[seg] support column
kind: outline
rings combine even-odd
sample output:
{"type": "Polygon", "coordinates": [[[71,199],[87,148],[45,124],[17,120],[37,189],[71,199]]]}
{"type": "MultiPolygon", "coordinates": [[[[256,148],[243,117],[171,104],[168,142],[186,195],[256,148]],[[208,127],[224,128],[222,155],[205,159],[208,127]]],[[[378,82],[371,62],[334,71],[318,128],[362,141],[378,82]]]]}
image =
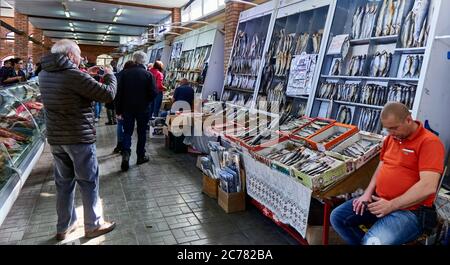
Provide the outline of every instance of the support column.
{"type": "Polygon", "coordinates": [[[14,46],[15,56],[21,58],[26,62],[29,55],[28,54],[28,39],[29,33],[28,16],[22,14],[15,11],[14,14],[14,27],[19,30],[23,32],[25,34],[19,35],[20,34],[15,34],[15,41],[14,46]]]}
{"type": "Polygon", "coordinates": [[[49,53],[53,44],[50,38],[46,36],[44,36],[44,47],[45,45],[44,52],[44,56],[47,53],[49,53]]]}
{"type": "MultiPolygon", "coordinates": [[[[181,8],[173,8],[172,11],[172,23],[176,23],[173,25],[180,26],[180,24],[174,22],[181,22],[181,8]]],[[[180,29],[173,29],[170,31],[178,33],[180,32],[180,29]]]]}
{"type": "Polygon", "coordinates": [[[249,8],[243,4],[236,2],[226,2],[225,15],[226,19],[225,26],[225,39],[224,62],[224,67],[225,75],[227,70],[231,52],[233,45],[235,34],[239,19],[240,13],[244,10],[249,8]]]}
{"type": "MultiPolygon", "coordinates": [[[[42,56],[43,56],[44,51],[44,47],[41,45],[37,45],[39,44],[32,43],[33,46],[32,47],[33,62],[36,63],[40,61],[42,56]]],[[[33,34],[33,38],[37,40],[42,44],[43,42],[43,32],[41,29],[35,28],[34,29],[33,34]]]]}

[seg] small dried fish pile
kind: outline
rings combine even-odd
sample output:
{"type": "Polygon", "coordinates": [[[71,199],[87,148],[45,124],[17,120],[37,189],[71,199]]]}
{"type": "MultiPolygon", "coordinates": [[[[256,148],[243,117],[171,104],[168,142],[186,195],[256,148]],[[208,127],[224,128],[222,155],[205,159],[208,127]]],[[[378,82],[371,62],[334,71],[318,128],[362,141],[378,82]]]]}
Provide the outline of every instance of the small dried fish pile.
{"type": "Polygon", "coordinates": [[[317,143],[323,144],[326,144],[334,140],[343,135],[346,131],[340,131],[336,132],[322,140],[317,143]]]}
{"type": "Polygon", "coordinates": [[[310,176],[314,176],[322,174],[331,169],[332,169],[332,164],[336,161],[329,157],[322,155],[321,155],[317,157],[294,165],[294,168],[299,171],[305,174],[310,176]]]}
{"type": "Polygon", "coordinates": [[[318,153],[302,146],[299,146],[292,150],[293,149],[289,150],[284,149],[270,154],[266,156],[266,158],[287,166],[292,166],[299,163],[303,163],[318,156],[318,153]]]}
{"type": "Polygon", "coordinates": [[[310,119],[302,118],[298,119],[291,116],[292,118],[286,121],[282,124],[280,126],[280,131],[291,131],[307,124],[312,121],[310,119]]]}
{"type": "Polygon", "coordinates": [[[366,139],[362,139],[347,147],[340,152],[337,153],[353,158],[358,158],[364,155],[374,146],[378,145],[381,142],[371,141],[366,139]]]}
{"type": "Polygon", "coordinates": [[[416,94],[417,88],[415,85],[408,85],[404,84],[404,85],[397,84],[390,87],[389,90],[387,101],[392,102],[400,102],[404,104],[410,109],[414,108],[413,107],[414,102],[416,94]]]}
{"type": "Polygon", "coordinates": [[[325,127],[331,124],[330,123],[330,122],[322,120],[317,120],[315,121],[301,129],[297,132],[294,134],[301,137],[306,138],[314,134],[325,127]]]}
{"type": "Polygon", "coordinates": [[[367,55],[357,55],[352,57],[347,71],[347,75],[350,76],[359,76],[364,75],[364,67],[367,57],[367,55]]]}
{"type": "Polygon", "coordinates": [[[379,129],[379,124],[381,111],[367,108],[363,109],[362,109],[360,116],[360,119],[358,125],[361,131],[371,132],[374,133],[378,131],[379,129]]]}
{"type": "Polygon", "coordinates": [[[402,68],[402,77],[405,78],[419,78],[423,62],[424,55],[408,55],[406,58],[402,68]]]}
{"type": "Polygon", "coordinates": [[[408,14],[403,25],[401,37],[401,42],[404,48],[421,47],[425,46],[428,38],[430,26],[429,23],[429,9],[431,1],[429,0],[416,0],[412,9],[408,14]]]}
{"type": "Polygon", "coordinates": [[[385,50],[385,51],[376,53],[373,58],[370,67],[370,76],[375,77],[388,77],[389,75],[390,70],[392,62],[393,55],[385,50]]]}
{"type": "Polygon", "coordinates": [[[365,6],[361,6],[357,8],[355,12],[353,17],[352,30],[352,37],[355,39],[361,39],[370,38],[372,34],[376,19],[378,8],[377,4],[371,4],[369,3],[365,6]]]}
{"type": "Polygon", "coordinates": [[[351,124],[351,123],[353,119],[352,115],[352,111],[351,111],[350,107],[346,106],[342,106],[338,114],[337,118],[337,122],[339,122],[345,124],[351,124]]]}
{"type": "Polygon", "coordinates": [[[362,89],[361,94],[360,103],[365,104],[371,105],[384,106],[387,102],[388,92],[388,88],[385,86],[378,85],[372,84],[366,84],[362,89]]]}

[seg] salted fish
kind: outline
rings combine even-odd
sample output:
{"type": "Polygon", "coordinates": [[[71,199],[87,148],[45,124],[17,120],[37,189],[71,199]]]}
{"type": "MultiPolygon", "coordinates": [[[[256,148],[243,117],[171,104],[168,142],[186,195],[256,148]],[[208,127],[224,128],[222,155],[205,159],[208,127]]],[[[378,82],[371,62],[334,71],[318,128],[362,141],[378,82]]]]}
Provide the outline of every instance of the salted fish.
{"type": "Polygon", "coordinates": [[[411,56],[407,56],[407,57],[404,63],[402,75],[403,78],[407,77],[409,75],[412,64],[413,63],[412,60],[411,56]]]}
{"type": "Polygon", "coordinates": [[[417,47],[423,47],[425,44],[425,38],[427,22],[427,18],[426,18],[419,36],[419,41],[418,39],[417,47]]]}
{"type": "Polygon", "coordinates": [[[403,47],[408,47],[410,30],[412,23],[413,12],[411,10],[407,16],[404,24],[402,33],[401,40],[403,47]]]}
{"type": "Polygon", "coordinates": [[[361,63],[361,60],[362,56],[356,56],[354,65],[352,69],[351,75],[353,76],[357,76],[359,75],[359,71],[361,63]]]}
{"type": "Polygon", "coordinates": [[[367,58],[367,55],[363,55],[362,57],[361,55],[361,60],[360,65],[358,71],[359,75],[363,75],[365,63],[367,58]]]}
{"type": "Polygon", "coordinates": [[[352,25],[352,35],[354,39],[357,39],[359,36],[356,35],[356,28],[358,21],[359,15],[361,11],[362,7],[358,7],[355,11],[354,16],[353,14],[352,25]]]}
{"type": "Polygon", "coordinates": [[[414,46],[417,47],[419,46],[419,40],[423,25],[428,15],[430,3],[430,0],[416,0],[413,10],[416,15],[415,20],[414,35],[413,33],[414,39],[414,46]]]}
{"type": "Polygon", "coordinates": [[[414,77],[417,71],[418,71],[419,61],[420,60],[419,55],[415,55],[417,56],[413,56],[413,61],[411,66],[410,71],[409,73],[411,77],[414,77]]]}
{"type": "Polygon", "coordinates": [[[387,53],[388,52],[384,51],[383,52],[380,57],[381,57],[380,60],[380,64],[378,72],[378,75],[376,76],[382,76],[386,70],[387,64],[387,53]]]}
{"type": "Polygon", "coordinates": [[[374,57],[371,64],[371,76],[376,77],[378,74],[378,70],[380,66],[380,54],[381,53],[377,52],[374,57]]]}
{"type": "Polygon", "coordinates": [[[392,22],[393,17],[395,12],[395,6],[393,0],[389,0],[387,8],[387,12],[384,20],[383,27],[383,35],[388,36],[386,35],[390,35],[391,28],[392,22]]]}
{"type": "Polygon", "coordinates": [[[376,29],[376,35],[377,37],[382,36],[383,31],[384,27],[385,13],[387,12],[388,4],[388,0],[384,0],[383,4],[381,8],[377,24],[376,29]]]}
{"type": "Polygon", "coordinates": [[[361,11],[358,16],[357,20],[356,29],[355,28],[356,32],[355,33],[357,37],[355,38],[359,38],[361,37],[361,33],[363,24],[363,20],[365,15],[365,8],[363,7],[361,7],[361,11]]]}
{"type": "Polygon", "coordinates": [[[408,45],[407,47],[413,47],[414,43],[414,36],[415,22],[415,18],[416,16],[413,12],[412,19],[412,24],[410,29],[408,45]]]}
{"type": "Polygon", "coordinates": [[[399,34],[400,32],[401,27],[403,18],[405,11],[406,1],[408,0],[399,0],[400,3],[399,4],[398,14],[397,18],[395,22],[395,34],[399,34]]]}
{"type": "Polygon", "coordinates": [[[390,33],[391,35],[395,35],[396,33],[396,24],[399,12],[401,2],[399,0],[395,2],[394,3],[394,13],[390,26],[390,33]]]}

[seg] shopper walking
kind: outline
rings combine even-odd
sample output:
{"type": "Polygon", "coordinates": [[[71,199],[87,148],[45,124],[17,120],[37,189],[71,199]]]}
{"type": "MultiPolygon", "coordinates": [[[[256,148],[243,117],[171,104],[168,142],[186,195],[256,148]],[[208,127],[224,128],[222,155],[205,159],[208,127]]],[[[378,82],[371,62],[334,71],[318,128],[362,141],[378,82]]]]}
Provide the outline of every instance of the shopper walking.
{"type": "Polygon", "coordinates": [[[150,111],[150,115],[152,115],[151,119],[156,118],[154,117],[159,117],[159,113],[161,106],[163,98],[163,94],[166,89],[166,88],[163,84],[164,77],[163,73],[163,69],[164,65],[161,61],[155,61],[152,68],[150,69],[150,73],[152,74],[155,79],[156,84],[157,88],[157,93],[156,97],[151,105],[150,111]]]}
{"type": "MultiPolygon", "coordinates": [[[[117,117],[117,144],[114,150],[113,149],[113,153],[121,153],[123,149],[123,139],[124,135],[123,126],[123,119],[121,116],[117,117]]],[[[120,81],[120,77],[124,70],[128,69],[135,65],[133,61],[127,61],[124,65],[123,70],[116,74],[116,78],[119,83],[120,81]]],[[[118,97],[118,95],[116,95],[114,102],[115,106],[116,105],[118,97]]]]}
{"type": "Polygon", "coordinates": [[[116,102],[116,113],[123,119],[124,131],[122,158],[121,168],[123,172],[129,170],[129,162],[131,151],[131,139],[134,129],[135,121],[137,124],[137,132],[138,136],[137,147],[137,165],[148,162],[149,158],[145,154],[145,149],[147,125],[149,121],[149,104],[155,99],[156,91],[156,86],[154,78],[146,69],[145,64],[147,61],[147,55],[140,51],[133,53],[133,61],[137,64],[123,71],[120,77],[118,89],[118,94],[116,102]]]}
{"type": "MultiPolygon", "coordinates": [[[[90,238],[104,234],[114,229],[115,223],[105,222],[101,215],[99,201],[99,173],[95,142],[96,134],[94,123],[93,102],[97,101],[102,102],[113,101],[116,90],[116,79],[109,68],[105,68],[104,84],[99,83],[88,74],[81,72],[78,68],[80,61],[80,49],[76,43],[70,40],[64,39],[54,44],[49,55],[43,57],[41,62],[42,70],[39,75],[40,88],[44,105],[47,130],[47,137],[55,163],[55,179],[57,194],[57,212],[58,218],[56,240],[64,240],[68,234],[75,230],[77,218],[74,205],[75,191],[75,182],[79,185],[81,189],[84,213],[84,223],[85,237],[90,238]]],[[[99,71],[98,67],[93,67],[87,71],[91,73],[99,71]]]]}

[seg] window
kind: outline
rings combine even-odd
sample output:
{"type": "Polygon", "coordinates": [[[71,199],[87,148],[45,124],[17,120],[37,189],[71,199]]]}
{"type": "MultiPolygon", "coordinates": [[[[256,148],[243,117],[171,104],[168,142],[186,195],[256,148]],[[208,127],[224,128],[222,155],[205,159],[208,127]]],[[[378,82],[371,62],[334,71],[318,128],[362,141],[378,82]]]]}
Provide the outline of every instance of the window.
{"type": "Polygon", "coordinates": [[[224,6],[225,4],[225,0],[218,0],[218,5],[220,6],[224,6]]]}
{"type": "Polygon", "coordinates": [[[203,15],[205,15],[213,12],[218,9],[218,0],[203,0],[203,11],[204,11],[203,15]]]}
{"type": "Polygon", "coordinates": [[[111,56],[104,54],[97,56],[96,64],[100,66],[105,66],[110,64],[113,59],[111,56]]]}
{"type": "Polygon", "coordinates": [[[192,3],[190,7],[191,7],[191,9],[190,16],[191,20],[195,20],[203,16],[202,7],[202,0],[197,0],[192,3]]]}
{"type": "Polygon", "coordinates": [[[7,42],[14,42],[15,34],[14,32],[10,32],[6,34],[7,42]]]}

